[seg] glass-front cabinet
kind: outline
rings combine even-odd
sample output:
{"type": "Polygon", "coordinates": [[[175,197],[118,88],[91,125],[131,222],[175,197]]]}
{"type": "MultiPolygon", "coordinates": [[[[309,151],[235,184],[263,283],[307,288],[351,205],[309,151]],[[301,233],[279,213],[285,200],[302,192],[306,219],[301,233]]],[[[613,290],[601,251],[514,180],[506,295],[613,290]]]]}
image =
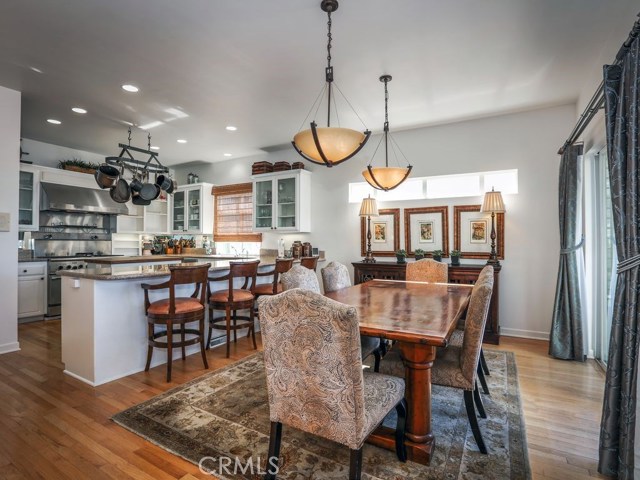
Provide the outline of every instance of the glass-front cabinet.
{"type": "Polygon", "coordinates": [[[253,176],[254,208],[254,230],[262,232],[276,230],[291,232],[310,232],[310,209],[311,173],[304,170],[292,170],[284,172],[272,173],[253,176]]]}
{"type": "Polygon", "coordinates": [[[21,165],[19,177],[19,207],[18,222],[20,231],[37,231],[39,227],[39,183],[38,170],[34,169],[28,165],[21,165]]]}
{"type": "Polygon", "coordinates": [[[173,203],[171,219],[172,227],[172,232],[175,234],[183,233],[196,234],[213,234],[213,206],[212,185],[207,183],[199,183],[179,187],[173,195],[173,203]]]}

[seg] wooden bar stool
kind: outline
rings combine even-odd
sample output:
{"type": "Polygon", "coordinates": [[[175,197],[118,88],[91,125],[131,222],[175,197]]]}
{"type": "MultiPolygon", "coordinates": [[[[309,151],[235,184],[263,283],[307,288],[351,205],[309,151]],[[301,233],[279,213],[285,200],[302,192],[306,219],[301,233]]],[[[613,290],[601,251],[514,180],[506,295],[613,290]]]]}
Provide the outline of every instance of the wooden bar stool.
{"type": "Polygon", "coordinates": [[[145,371],[149,371],[154,347],[167,349],[167,382],[171,381],[172,360],[173,348],[181,347],[182,353],[182,359],[186,360],[185,347],[200,343],[202,358],[205,368],[209,369],[204,346],[205,331],[204,320],[208,271],[211,265],[208,263],[195,266],[175,265],[170,265],[171,278],[167,282],[160,284],[142,284],[145,296],[145,309],[148,325],[148,350],[145,371]],[[189,297],[176,297],[175,285],[195,284],[195,292],[189,297]],[[149,297],[149,290],[169,289],[169,297],[158,301],[150,302],[149,297]],[[186,328],[186,324],[198,321],[198,329],[192,328],[186,328]],[[155,325],[165,325],[164,329],[156,332],[155,325]],[[180,334],[180,341],[174,341],[173,336],[180,334]],[[166,337],[166,341],[158,341],[161,337],[166,337]],[[187,334],[193,337],[188,339],[184,338],[187,334]]]}
{"type": "Polygon", "coordinates": [[[273,282],[255,285],[254,294],[257,298],[262,295],[275,295],[283,291],[279,276],[280,274],[288,272],[293,267],[293,259],[283,259],[277,258],[276,262],[273,270],[258,273],[257,277],[268,276],[273,276],[273,282]]]}
{"type": "Polygon", "coordinates": [[[301,265],[311,270],[316,271],[317,266],[318,262],[318,257],[316,256],[312,256],[314,257],[302,257],[300,260],[301,265]]]}
{"type": "Polygon", "coordinates": [[[255,332],[255,316],[254,309],[255,297],[254,292],[256,281],[259,260],[245,262],[230,262],[229,274],[219,277],[209,277],[209,310],[210,314],[209,331],[207,346],[209,348],[213,329],[226,331],[226,357],[230,358],[230,351],[231,331],[233,330],[234,343],[237,342],[237,330],[248,328],[247,337],[251,334],[255,350],[257,347],[255,332]],[[228,280],[228,288],[224,290],[211,291],[211,282],[228,280]],[[234,279],[243,279],[243,284],[241,288],[234,288],[234,279]],[[214,318],[214,310],[225,310],[225,315],[214,318]],[[249,315],[241,316],[237,315],[237,310],[249,310],[249,315]]]}

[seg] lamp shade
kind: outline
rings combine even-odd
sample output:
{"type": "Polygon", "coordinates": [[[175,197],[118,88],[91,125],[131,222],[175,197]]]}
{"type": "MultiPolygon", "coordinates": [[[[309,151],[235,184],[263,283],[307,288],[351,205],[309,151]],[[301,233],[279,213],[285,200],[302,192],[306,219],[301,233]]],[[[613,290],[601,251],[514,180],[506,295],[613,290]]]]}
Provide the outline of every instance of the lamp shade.
{"type": "Polygon", "coordinates": [[[363,171],[362,174],[366,181],[374,188],[387,191],[395,188],[401,184],[408,176],[411,170],[411,167],[401,168],[403,167],[369,167],[363,171]]]}
{"type": "MultiPolygon", "coordinates": [[[[337,164],[349,158],[359,151],[368,138],[365,133],[351,129],[345,128],[330,127],[322,128],[315,128],[320,147],[329,164],[337,164]]],[[[316,145],[312,129],[308,129],[295,134],[293,142],[295,147],[304,157],[313,162],[324,165],[326,164],[316,145]]]]}
{"type": "Polygon", "coordinates": [[[500,213],[505,212],[505,207],[501,193],[501,192],[493,190],[485,193],[484,200],[481,208],[481,212],[487,212],[500,213]]]}
{"type": "Polygon", "coordinates": [[[379,216],[377,205],[375,198],[367,197],[369,198],[364,198],[362,202],[360,211],[359,216],[363,217],[370,216],[379,216]]]}

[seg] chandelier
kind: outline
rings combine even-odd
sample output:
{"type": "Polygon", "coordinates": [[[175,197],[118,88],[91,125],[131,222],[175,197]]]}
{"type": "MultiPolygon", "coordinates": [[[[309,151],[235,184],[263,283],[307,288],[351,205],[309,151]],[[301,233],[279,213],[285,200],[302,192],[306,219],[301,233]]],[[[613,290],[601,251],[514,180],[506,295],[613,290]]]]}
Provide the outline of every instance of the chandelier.
{"type": "Polygon", "coordinates": [[[384,83],[385,97],[385,112],[384,133],[379,142],[369,164],[362,174],[367,182],[373,187],[379,190],[389,191],[397,187],[407,179],[411,171],[412,167],[389,132],[388,109],[388,84],[392,79],[391,75],[383,75],[378,79],[384,83]],[[389,167],[389,145],[395,153],[396,147],[407,163],[407,167],[402,167],[398,166],[394,167],[389,167]],[[372,163],[379,148],[382,141],[384,139],[385,157],[385,167],[372,167],[372,163]]]}
{"type": "MultiPolygon", "coordinates": [[[[300,131],[295,135],[292,143],[297,152],[308,161],[329,167],[344,162],[358,153],[366,143],[371,133],[366,127],[364,132],[346,128],[331,126],[331,103],[335,101],[335,90],[346,99],[334,81],[331,52],[331,43],[332,39],[331,28],[332,24],[331,14],[338,9],[338,0],[322,0],[321,8],[328,16],[327,66],[325,70],[326,83],[303,122],[303,126],[313,111],[317,112],[325,95],[327,99],[327,127],[318,127],[315,120],[311,121],[309,130],[300,131]]],[[[347,101],[352,110],[357,114],[347,101]]],[[[364,124],[358,115],[360,121],[364,124]]]]}

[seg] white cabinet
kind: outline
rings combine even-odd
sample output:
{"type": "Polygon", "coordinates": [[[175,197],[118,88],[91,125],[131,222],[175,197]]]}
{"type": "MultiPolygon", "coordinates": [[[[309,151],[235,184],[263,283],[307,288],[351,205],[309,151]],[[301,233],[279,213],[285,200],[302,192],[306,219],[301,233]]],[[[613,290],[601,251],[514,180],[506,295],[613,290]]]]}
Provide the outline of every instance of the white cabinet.
{"type": "Polygon", "coordinates": [[[286,232],[311,232],[310,214],[311,198],[311,173],[305,170],[292,170],[288,171],[251,176],[253,183],[253,230],[259,232],[266,232],[276,230],[286,232]]]}
{"type": "Polygon", "coordinates": [[[206,183],[200,183],[181,186],[173,194],[172,204],[171,227],[172,233],[177,234],[183,233],[196,234],[204,234],[209,235],[213,234],[214,212],[212,190],[213,185],[206,183]]]}
{"type": "Polygon", "coordinates": [[[118,215],[117,220],[116,233],[131,234],[135,233],[142,234],[168,234],[170,231],[169,217],[170,207],[170,200],[165,200],[160,199],[152,201],[149,206],[137,206],[130,202],[126,204],[129,211],[129,215],[118,215]]]}
{"type": "Polygon", "coordinates": [[[21,262],[18,266],[18,318],[37,317],[44,317],[46,310],[46,262],[21,262]]]}
{"type": "Polygon", "coordinates": [[[40,170],[30,165],[20,165],[19,184],[19,231],[37,231],[39,228],[39,192],[40,170]]]}

